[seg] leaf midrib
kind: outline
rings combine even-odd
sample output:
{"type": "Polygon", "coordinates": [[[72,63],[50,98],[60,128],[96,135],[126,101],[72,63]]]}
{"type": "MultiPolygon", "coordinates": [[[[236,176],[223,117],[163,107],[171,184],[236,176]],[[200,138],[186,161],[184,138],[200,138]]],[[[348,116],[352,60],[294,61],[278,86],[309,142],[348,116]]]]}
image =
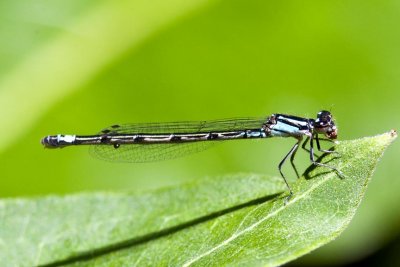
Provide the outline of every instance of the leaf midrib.
{"type": "MultiPolygon", "coordinates": [[[[278,214],[286,208],[289,207],[300,200],[304,198],[320,186],[334,177],[338,175],[333,171],[332,173],[328,174],[324,178],[317,182],[311,185],[308,190],[305,191],[301,194],[296,196],[286,204],[285,204],[258,221],[254,223],[242,230],[233,234],[232,236],[227,239],[223,241],[218,245],[205,252],[194,258],[186,262],[182,266],[186,267],[213,253],[215,251],[224,246],[228,244],[232,241],[255,228],[265,221],[278,214]]],[[[346,167],[351,164],[345,164],[344,167],[346,167]]]]}

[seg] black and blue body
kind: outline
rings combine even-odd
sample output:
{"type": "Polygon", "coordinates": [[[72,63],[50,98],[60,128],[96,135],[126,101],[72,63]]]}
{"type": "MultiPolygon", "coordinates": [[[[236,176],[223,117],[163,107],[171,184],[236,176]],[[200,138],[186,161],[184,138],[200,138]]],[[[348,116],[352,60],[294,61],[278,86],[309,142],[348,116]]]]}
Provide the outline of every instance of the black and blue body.
{"type": "Polygon", "coordinates": [[[318,150],[329,153],[333,151],[321,150],[318,136],[322,134],[329,140],[337,139],[337,128],[329,111],[322,111],[317,114],[317,119],[312,119],[282,114],[273,114],[269,117],[259,118],[241,118],[210,121],[188,122],[154,123],[115,125],[106,128],[96,135],[52,135],[44,137],[40,142],[47,148],[61,148],[76,145],[91,145],[91,150],[96,157],[110,161],[145,162],[175,158],[203,150],[220,141],[277,137],[291,137],[298,140],[279,164],[279,170],[291,194],[292,191],[280,168],[289,156],[297,176],[299,176],[293,161],[300,144],[305,149],[306,145],[310,142],[309,152],[311,162],[316,165],[326,167],[334,170],[341,174],[336,168],[315,161],[313,144],[315,140],[318,150]]]}

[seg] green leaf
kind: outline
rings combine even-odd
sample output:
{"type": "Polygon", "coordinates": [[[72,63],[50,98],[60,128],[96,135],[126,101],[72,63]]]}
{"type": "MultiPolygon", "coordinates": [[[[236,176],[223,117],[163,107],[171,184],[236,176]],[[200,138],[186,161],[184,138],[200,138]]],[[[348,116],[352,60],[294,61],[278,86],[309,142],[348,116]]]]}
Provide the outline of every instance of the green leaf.
{"type": "Polygon", "coordinates": [[[291,185],[295,196],[285,205],[286,193],[278,195],[286,189],[280,178],[269,178],[258,175],[238,175],[206,179],[192,184],[140,194],[116,193],[88,193],[62,197],[54,196],[30,199],[8,199],[0,201],[0,261],[11,266],[54,265],[71,264],[104,266],[117,265],[227,265],[280,265],[303,255],[336,238],[350,222],[360,202],[377,163],[388,145],[395,139],[397,133],[393,131],[378,136],[337,143],[335,149],[341,154],[339,158],[332,153],[319,159],[323,162],[339,168],[347,177],[340,179],[335,172],[321,167],[308,169],[305,176],[291,185]]]}

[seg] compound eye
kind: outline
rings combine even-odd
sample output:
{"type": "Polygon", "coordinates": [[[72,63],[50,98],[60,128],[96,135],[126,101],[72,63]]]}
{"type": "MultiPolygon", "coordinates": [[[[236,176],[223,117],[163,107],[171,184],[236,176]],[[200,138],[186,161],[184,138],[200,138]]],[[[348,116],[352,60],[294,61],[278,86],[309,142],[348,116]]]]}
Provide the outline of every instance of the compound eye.
{"type": "Polygon", "coordinates": [[[321,111],[317,114],[317,118],[315,122],[318,127],[325,127],[331,124],[332,118],[332,116],[330,112],[328,111],[321,111]]]}

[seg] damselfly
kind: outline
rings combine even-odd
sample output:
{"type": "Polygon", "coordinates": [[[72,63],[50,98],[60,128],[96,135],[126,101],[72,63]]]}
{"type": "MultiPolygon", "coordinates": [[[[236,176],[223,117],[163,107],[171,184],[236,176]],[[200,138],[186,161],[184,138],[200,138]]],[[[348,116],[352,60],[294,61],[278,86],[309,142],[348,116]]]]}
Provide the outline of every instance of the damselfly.
{"type": "Polygon", "coordinates": [[[331,169],[342,175],[340,171],[334,167],[316,161],[314,155],[314,140],[319,151],[330,153],[334,151],[321,149],[319,135],[325,135],[326,140],[332,140],[337,138],[337,128],[330,112],[322,110],[318,113],[316,119],[306,118],[281,114],[273,114],[269,117],[255,118],[241,118],[209,121],[135,124],[117,125],[110,126],[96,135],[65,135],[61,134],[44,137],[40,142],[47,148],[61,148],[73,145],[91,145],[91,151],[99,158],[111,161],[130,162],[147,162],[175,158],[203,150],[216,143],[221,141],[241,139],[250,139],[276,137],[292,137],[298,140],[281,161],[278,166],[279,171],[291,194],[293,193],[288,182],[282,171],[282,166],[289,157],[292,166],[299,178],[298,172],[294,164],[294,160],[297,150],[303,141],[302,148],[309,152],[310,159],[313,164],[331,169]],[[309,142],[309,149],[305,148],[309,142]]]}

